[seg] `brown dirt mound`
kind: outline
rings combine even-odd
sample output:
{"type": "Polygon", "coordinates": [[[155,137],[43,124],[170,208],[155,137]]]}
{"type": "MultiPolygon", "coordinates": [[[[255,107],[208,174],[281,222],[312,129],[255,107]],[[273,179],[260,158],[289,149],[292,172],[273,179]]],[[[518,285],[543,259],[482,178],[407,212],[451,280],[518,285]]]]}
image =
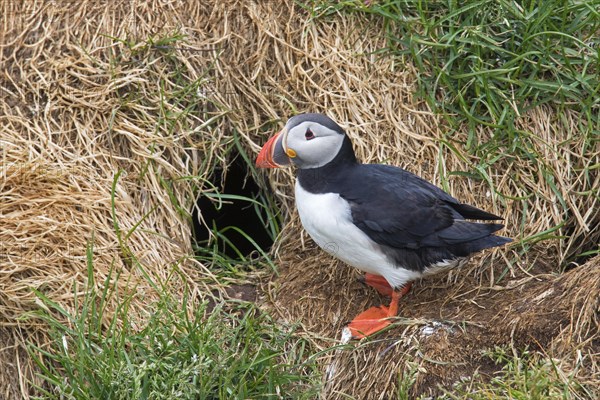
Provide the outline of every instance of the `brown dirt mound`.
{"type": "MultiPolygon", "coordinates": [[[[185,176],[207,177],[215,165],[228,162],[219,144],[232,142],[234,133],[241,134],[245,148],[256,153],[268,134],[290,115],[303,111],[325,112],[347,127],[362,161],[395,163],[435,182],[450,171],[466,171],[478,159],[455,154],[440,144],[446,129],[425,104],[414,97],[417,72],[410,63],[379,56],[373,53],[386,45],[380,23],[345,14],[315,21],[293,2],[225,1],[176,3],[140,2],[107,3],[84,0],[73,7],[71,2],[1,2],[0,7],[0,161],[0,216],[0,325],[1,363],[10,369],[0,377],[0,393],[27,396],[32,367],[23,350],[25,340],[43,341],[43,326],[18,318],[36,307],[33,287],[69,308],[73,305],[73,284],[83,287],[86,282],[85,246],[94,237],[96,282],[103,282],[112,267],[122,272],[118,286],[138,292],[131,307],[142,309],[154,294],[128,256],[134,253],[154,280],[166,281],[175,268],[191,281],[198,282],[197,294],[210,293],[216,284],[201,286],[212,277],[205,267],[189,260],[189,222],[185,214],[192,209],[195,189],[185,176]],[[125,170],[115,189],[115,213],[124,236],[141,220],[141,225],[121,243],[112,218],[111,186],[117,170],[125,170]],[[158,39],[180,34],[186,36],[174,47],[158,39]],[[198,84],[193,94],[181,92],[190,80],[198,84]]],[[[560,182],[551,183],[540,176],[537,166],[518,159],[488,168],[495,190],[521,200],[500,199],[487,183],[461,178],[449,179],[448,190],[460,199],[506,217],[508,236],[526,238],[552,228],[566,217],[556,203],[555,183],[571,212],[557,235],[569,235],[568,239],[546,241],[487,252],[461,271],[416,286],[403,305],[404,326],[389,331],[386,341],[358,347],[337,357],[337,373],[327,386],[329,398],[345,392],[360,399],[368,390],[381,396],[394,391],[397,380],[380,381],[380,374],[393,377],[406,352],[429,372],[419,374],[415,392],[426,392],[461,375],[459,365],[475,370],[481,348],[502,343],[549,345],[567,355],[596,336],[597,278],[594,261],[555,278],[564,259],[600,237],[600,201],[580,192],[600,185],[598,174],[585,177],[583,169],[600,151],[585,152],[576,134],[576,116],[565,111],[559,118],[550,108],[536,108],[520,119],[521,129],[532,134],[532,151],[543,154],[549,168],[561,172],[560,182]],[[424,351],[433,361],[441,353],[458,366],[448,368],[413,355],[424,351]],[[428,338],[421,338],[418,331],[433,321],[447,321],[428,338]],[[400,343],[383,354],[388,363],[374,363],[384,343],[391,344],[404,331],[400,343]],[[541,323],[556,322],[554,329],[544,330],[541,323]],[[518,320],[514,310],[531,318],[518,320]],[[455,325],[466,320],[464,331],[455,325]]],[[[289,320],[302,322],[308,334],[337,338],[340,326],[360,309],[380,300],[355,281],[356,273],[328,257],[303,235],[297,217],[291,217],[275,252],[280,259],[281,275],[272,285],[275,301],[269,306],[289,320]]],[[[270,181],[286,212],[293,216],[292,171],[274,171],[270,181]]],[[[481,141],[492,133],[481,127],[481,141]]],[[[589,373],[600,370],[594,364],[583,371],[589,373]]],[[[176,278],[170,283],[175,289],[183,283],[176,278]]],[[[466,133],[460,131],[454,137],[459,143],[466,133]]]]}

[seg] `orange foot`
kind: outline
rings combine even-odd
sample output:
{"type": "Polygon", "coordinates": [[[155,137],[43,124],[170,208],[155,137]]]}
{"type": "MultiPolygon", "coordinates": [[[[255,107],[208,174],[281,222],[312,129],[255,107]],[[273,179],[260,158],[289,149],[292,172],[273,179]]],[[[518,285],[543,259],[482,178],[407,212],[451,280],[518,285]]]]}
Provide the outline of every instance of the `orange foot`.
{"type": "Polygon", "coordinates": [[[351,332],[353,338],[361,339],[380,331],[391,324],[390,318],[395,317],[398,311],[398,305],[400,298],[410,291],[411,284],[410,283],[398,290],[393,290],[391,295],[392,299],[389,307],[384,306],[372,307],[355,317],[353,321],[348,326],[351,332]]]}

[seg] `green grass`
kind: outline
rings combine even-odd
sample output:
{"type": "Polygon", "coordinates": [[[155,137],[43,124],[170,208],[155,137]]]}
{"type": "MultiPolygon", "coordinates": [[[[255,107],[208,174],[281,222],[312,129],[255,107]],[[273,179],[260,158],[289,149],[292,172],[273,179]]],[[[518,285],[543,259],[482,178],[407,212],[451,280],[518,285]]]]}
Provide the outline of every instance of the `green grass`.
{"type": "MultiPolygon", "coordinates": [[[[374,1],[357,1],[314,1],[312,7],[314,14],[329,14],[339,11],[359,12],[376,16],[384,20],[385,32],[389,45],[385,51],[390,54],[409,57],[418,67],[421,93],[435,110],[461,118],[449,120],[454,122],[465,120],[472,124],[489,126],[501,129],[512,140],[517,133],[513,126],[515,119],[526,110],[545,103],[551,103],[559,107],[567,106],[581,111],[591,122],[594,118],[593,113],[600,105],[600,80],[599,76],[600,40],[597,33],[600,28],[600,1],[549,0],[509,1],[505,0],[455,1],[420,1],[416,0],[374,1]]],[[[471,136],[468,143],[469,147],[478,145],[476,136],[471,136]]]]}
{"type": "Polygon", "coordinates": [[[451,392],[446,390],[444,396],[440,399],[461,399],[468,398],[474,400],[506,399],[523,400],[572,399],[578,398],[585,399],[594,399],[594,393],[578,383],[574,371],[566,372],[562,370],[556,360],[544,357],[537,353],[525,351],[518,355],[514,355],[509,350],[502,348],[497,348],[485,354],[497,365],[502,365],[501,370],[490,380],[486,382],[477,379],[467,380],[456,384],[451,392]]]}
{"type": "Polygon", "coordinates": [[[294,336],[294,327],[281,326],[251,304],[242,302],[221,303],[207,313],[207,303],[199,304],[190,313],[188,306],[189,296],[185,293],[182,301],[163,290],[160,300],[147,306],[148,319],[141,324],[129,317],[131,297],[116,291],[113,283],[119,276],[110,276],[98,286],[94,281],[93,250],[91,244],[87,250],[88,282],[83,300],[75,306],[77,312],[70,312],[40,292],[36,293],[43,307],[28,317],[42,320],[48,325],[51,341],[48,346],[30,346],[30,353],[40,368],[39,376],[45,384],[38,387],[39,398],[50,399],[205,399],[314,398],[318,377],[314,362],[309,356],[310,347],[307,342],[294,336]],[[107,314],[107,306],[113,298],[119,298],[119,304],[115,314],[107,314]],[[101,325],[108,318],[108,326],[101,325]]]}

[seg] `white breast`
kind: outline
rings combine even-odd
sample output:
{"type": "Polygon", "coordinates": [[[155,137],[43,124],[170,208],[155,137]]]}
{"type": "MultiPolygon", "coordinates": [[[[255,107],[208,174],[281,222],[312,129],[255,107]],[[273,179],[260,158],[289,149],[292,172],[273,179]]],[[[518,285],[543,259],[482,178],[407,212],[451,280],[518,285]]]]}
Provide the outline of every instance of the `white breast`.
{"type": "Polygon", "coordinates": [[[421,273],[396,266],[389,260],[381,250],[378,244],[373,241],[363,232],[353,224],[349,204],[337,194],[332,193],[320,194],[312,194],[303,189],[297,180],[295,187],[295,196],[297,209],[303,226],[314,241],[323,249],[330,254],[340,259],[346,263],[363,271],[384,276],[393,287],[400,287],[405,283],[422,277],[421,273]]]}

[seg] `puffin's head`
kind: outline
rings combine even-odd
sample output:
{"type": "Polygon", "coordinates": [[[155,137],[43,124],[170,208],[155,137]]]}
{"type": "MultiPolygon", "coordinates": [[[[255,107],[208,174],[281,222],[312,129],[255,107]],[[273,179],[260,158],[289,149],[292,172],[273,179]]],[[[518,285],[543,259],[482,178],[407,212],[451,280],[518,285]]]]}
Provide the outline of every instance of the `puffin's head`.
{"type": "Polygon", "coordinates": [[[283,130],[270,138],[263,147],[256,160],[256,166],[263,168],[274,168],[286,165],[293,164],[302,169],[311,168],[317,168],[325,165],[330,162],[338,155],[346,137],[344,130],[327,116],[315,113],[308,113],[295,116],[288,120],[283,130]]]}

